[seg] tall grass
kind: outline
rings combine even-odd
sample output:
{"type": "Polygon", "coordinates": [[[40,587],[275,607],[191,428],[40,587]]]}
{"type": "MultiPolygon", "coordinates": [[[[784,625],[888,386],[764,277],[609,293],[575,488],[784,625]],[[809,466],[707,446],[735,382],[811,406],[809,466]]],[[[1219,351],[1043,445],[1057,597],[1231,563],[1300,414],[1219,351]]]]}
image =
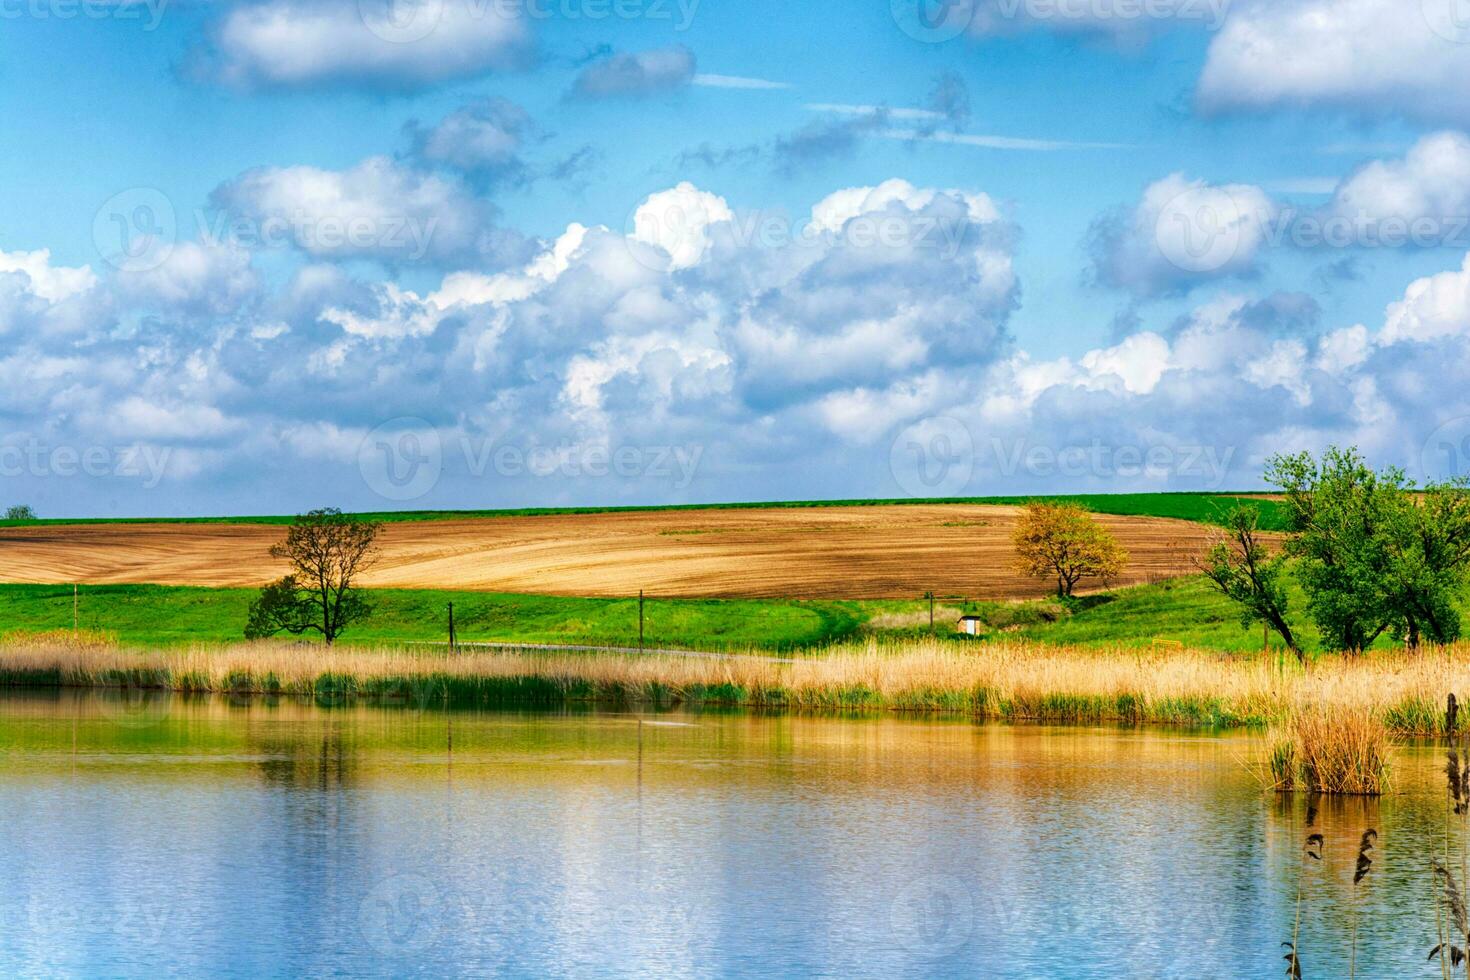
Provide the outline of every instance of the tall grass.
{"type": "Polygon", "coordinates": [[[1277,790],[1348,795],[1380,795],[1387,786],[1390,737],[1377,711],[1361,705],[1340,705],[1329,709],[1317,706],[1292,711],[1284,723],[1272,729],[1267,756],[1271,787],[1277,790]]]}
{"type": "MultiPolygon", "coordinates": [[[[819,655],[783,660],[754,655],[692,657],[532,651],[513,652],[320,646],[270,642],[148,651],[95,642],[93,637],[72,644],[64,634],[42,641],[0,641],[0,686],[138,687],[193,691],[316,695],[323,698],[380,697],[460,704],[598,702],[960,712],[983,718],[1092,723],[1108,722],[1207,725],[1285,725],[1311,711],[1321,714],[1327,737],[1338,719],[1375,718],[1393,734],[1438,734],[1445,717],[1437,709],[1447,691],[1470,687],[1470,645],[1411,655],[1382,655],[1321,661],[1308,671],[1262,658],[1228,658],[1202,651],[1059,648],[1019,642],[960,646],[933,640],[851,643],[819,655]]],[[[1305,760],[1319,779],[1334,771],[1330,759],[1313,755],[1305,760]]],[[[1367,758],[1374,746],[1352,741],[1351,750],[1367,758]]]]}

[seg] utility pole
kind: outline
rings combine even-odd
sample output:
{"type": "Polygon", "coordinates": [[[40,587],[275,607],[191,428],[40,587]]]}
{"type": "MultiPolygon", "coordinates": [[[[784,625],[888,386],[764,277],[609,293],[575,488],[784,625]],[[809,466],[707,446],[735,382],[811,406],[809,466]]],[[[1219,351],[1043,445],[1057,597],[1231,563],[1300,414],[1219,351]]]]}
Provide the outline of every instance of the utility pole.
{"type": "Polygon", "coordinates": [[[448,639],[449,649],[451,653],[455,652],[457,645],[457,641],[454,621],[453,604],[451,601],[448,605],[448,639]]]}
{"type": "Polygon", "coordinates": [[[924,598],[928,600],[929,606],[929,625],[931,632],[934,630],[934,594],[931,590],[924,594],[924,598]]]}
{"type": "Polygon", "coordinates": [[[78,589],[78,585],[74,583],[73,621],[73,629],[74,637],[78,632],[78,606],[79,602],[78,589]]]}
{"type": "MultiPolygon", "coordinates": [[[[639,594],[638,606],[639,614],[639,647],[640,653],[644,648],[644,593],[641,588],[639,594]]],[[[641,734],[641,721],[640,723],[640,736],[641,734]]]]}

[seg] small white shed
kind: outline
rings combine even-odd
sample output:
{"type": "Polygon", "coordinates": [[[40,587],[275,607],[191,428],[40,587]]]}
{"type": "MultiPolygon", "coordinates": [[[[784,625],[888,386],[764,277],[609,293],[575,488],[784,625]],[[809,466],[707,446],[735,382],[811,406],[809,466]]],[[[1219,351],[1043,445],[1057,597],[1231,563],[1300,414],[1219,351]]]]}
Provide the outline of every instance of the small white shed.
{"type": "Polygon", "coordinates": [[[979,616],[971,615],[963,615],[957,622],[957,631],[969,635],[978,635],[982,632],[983,621],[979,616]]]}

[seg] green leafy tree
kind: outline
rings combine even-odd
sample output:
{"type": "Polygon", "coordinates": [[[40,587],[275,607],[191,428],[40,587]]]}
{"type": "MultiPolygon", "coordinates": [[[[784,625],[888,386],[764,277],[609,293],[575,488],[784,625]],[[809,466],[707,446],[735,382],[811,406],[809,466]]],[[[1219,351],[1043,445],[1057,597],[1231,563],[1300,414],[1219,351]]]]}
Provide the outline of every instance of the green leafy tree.
{"type": "Polygon", "coordinates": [[[1266,478],[1284,492],[1290,532],[1286,550],[1297,559],[1297,575],[1308,597],[1307,608],[1329,649],[1355,651],[1366,649],[1392,623],[1393,615],[1384,584],[1388,568],[1385,528],[1391,518],[1394,481],[1402,476],[1391,471],[1383,482],[1354,449],[1341,450],[1334,447],[1325,452],[1320,462],[1307,453],[1274,456],[1268,463],[1266,478]]]}
{"type": "Polygon", "coordinates": [[[1291,532],[1287,550],[1298,558],[1298,576],[1308,596],[1308,609],[1330,649],[1361,651],[1385,632],[1415,648],[1424,640],[1443,644],[1459,637],[1461,625],[1454,601],[1470,570],[1470,494],[1464,481],[1431,484],[1421,491],[1396,467],[1375,473],[1354,449],[1331,448],[1317,461],[1308,453],[1272,458],[1266,477],[1285,492],[1291,532]]]}
{"type": "Polygon", "coordinates": [[[36,519],[36,515],[33,509],[28,505],[14,505],[7,508],[5,515],[5,520],[12,521],[30,521],[36,519]]]}
{"type": "Polygon", "coordinates": [[[1239,506],[1226,515],[1224,529],[1203,558],[1196,561],[1197,566],[1216,589],[1241,606],[1241,622],[1243,627],[1262,621],[1280,636],[1298,660],[1304,663],[1305,658],[1287,618],[1288,602],[1285,581],[1287,557],[1284,553],[1272,556],[1259,535],[1259,512],[1255,507],[1239,506]]]}
{"type": "Polygon", "coordinates": [[[348,626],[369,616],[372,608],[354,582],[378,557],[376,540],[382,526],[379,522],[365,521],[331,508],[312,511],[297,517],[288,530],[285,540],[271,549],[271,556],[288,561],[292,571],[281,579],[264,586],[250,607],[245,636],[253,640],[284,632],[297,635],[309,632],[320,633],[327,644],[332,644],[348,626]]]}
{"type": "Polygon", "coordinates": [[[1463,590],[1470,567],[1470,491],[1463,480],[1428,485],[1422,493],[1403,493],[1394,502],[1385,525],[1388,570],[1384,583],[1387,603],[1393,612],[1389,630],[1395,638],[1416,648],[1422,640],[1443,644],[1459,639],[1462,623],[1453,599],[1463,590]]]}

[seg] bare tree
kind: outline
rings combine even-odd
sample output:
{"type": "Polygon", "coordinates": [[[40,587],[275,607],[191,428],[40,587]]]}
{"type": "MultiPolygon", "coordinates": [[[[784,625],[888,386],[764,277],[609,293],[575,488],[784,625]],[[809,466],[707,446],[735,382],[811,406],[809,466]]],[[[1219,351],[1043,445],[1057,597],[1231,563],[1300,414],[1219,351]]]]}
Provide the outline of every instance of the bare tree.
{"type": "Polygon", "coordinates": [[[311,632],[320,633],[329,645],[350,625],[369,616],[372,608],[354,583],[358,576],[373,564],[379,555],[376,541],[382,523],[362,520],[332,507],[301,514],[289,528],[285,540],[271,549],[271,556],[289,561],[292,571],[283,578],[265,586],[251,606],[245,632],[247,639],[263,638],[283,631],[296,635],[311,632]]]}

